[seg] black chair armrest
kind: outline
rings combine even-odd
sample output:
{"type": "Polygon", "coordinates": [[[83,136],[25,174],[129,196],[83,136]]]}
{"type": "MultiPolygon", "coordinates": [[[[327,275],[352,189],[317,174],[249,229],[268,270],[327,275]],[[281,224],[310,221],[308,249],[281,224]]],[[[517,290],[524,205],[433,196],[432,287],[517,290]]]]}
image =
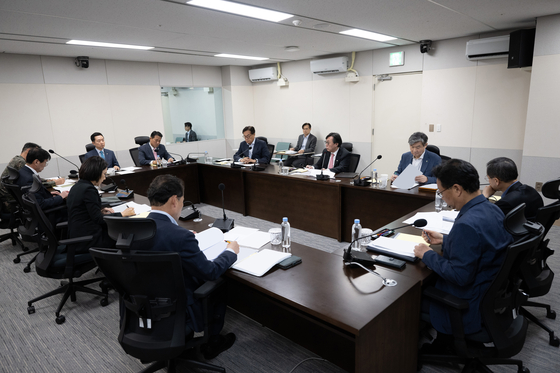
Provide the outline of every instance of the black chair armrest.
{"type": "Polygon", "coordinates": [[[463,310],[468,309],[469,305],[467,301],[454,296],[445,292],[434,287],[429,287],[424,290],[423,294],[428,297],[446,306],[459,310],[463,310]]]}
{"type": "Polygon", "coordinates": [[[94,238],[93,237],[92,235],[88,236],[85,236],[67,239],[61,240],[59,242],[60,245],[71,245],[84,242],[90,241],[94,238]]]}
{"type": "Polygon", "coordinates": [[[66,220],[65,222],[61,222],[56,224],[56,228],[59,229],[64,229],[68,227],[68,223],[66,220]]]}
{"type": "Polygon", "coordinates": [[[46,210],[44,210],[44,213],[47,214],[64,209],[68,208],[67,207],[66,205],[59,205],[59,206],[46,210]]]}
{"type": "Polygon", "coordinates": [[[194,295],[196,299],[206,298],[225,283],[224,279],[220,277],[220,278],[217,279],[213,281],[208,281],[195,290],[194,295]]]}

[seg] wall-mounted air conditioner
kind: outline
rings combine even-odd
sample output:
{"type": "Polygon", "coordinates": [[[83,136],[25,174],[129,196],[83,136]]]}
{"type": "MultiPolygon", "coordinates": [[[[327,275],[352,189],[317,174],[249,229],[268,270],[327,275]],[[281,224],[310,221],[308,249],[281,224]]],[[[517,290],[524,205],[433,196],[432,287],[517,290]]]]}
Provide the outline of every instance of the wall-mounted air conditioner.
{"type": "Polygon", "coordinates": [[[249,78],[251,82],[260,82],[267,81],[278,80],[277,66],[272,66],[274,67],[269,67],[249,70],[249,78]]]}
{"type": "Polygon", "coordinates": [[[484,59],[508,57],[510,35],[505,35],[503,36],[495,37],[471,40],[466,43],[466,58],[469,60],[480,60],[484,59]]]}
{"type": "Polygon", "coordinates": [[[311,72],[315,74],[322,74],[339,73],[346,72],[348,68],[348,57],[338,57],[318,60],[314,60],[310,61],[311,72]]]}

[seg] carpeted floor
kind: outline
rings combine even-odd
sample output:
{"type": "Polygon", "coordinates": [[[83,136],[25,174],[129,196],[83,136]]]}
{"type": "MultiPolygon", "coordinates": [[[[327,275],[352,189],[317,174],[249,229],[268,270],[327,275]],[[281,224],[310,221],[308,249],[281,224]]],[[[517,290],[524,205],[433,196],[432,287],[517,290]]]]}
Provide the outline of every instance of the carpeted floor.
{"type": "MultiPolygon", "coordinates": [[[[8,242],[0,243],[0,372],[46,372],[50,373],[67,372],[138,372],[144,367],[139,361],[125,354],[117,342],[118,326],[118,307],[117,294],[111,293],[108,307],[101,307],[97,297],[79,293],[77,303],[68,302],[63,311],[67,321],[59,326],[54,321],[54,312],[61,296],[56,296],[36,303],[36,314],[27,315],[27,300],[58,287],[58,281],[43,278],[37,275],[33,266],[30,273],[24,273],[22,269],[30,257],[23,257],[22,263],[14,264],[13,259],[22,250],[8,242]]],[[[342,373],[341,369],[326,361],[320,360],[312,353],[296,344],[232,310],[228,310],[224,332],[234,332],[239,338],[232,348],[211,361],[233,373],[290,372],[298,363],[302,362],[293,373],[309,372],[342,373]]],[[[524,350],[518,356],[533,373],[560,373],[560,349],[548,345],[548,334],[531,324],[524,350]]],[[[330,253],[347,245],[328,238],[293,229],[292,240],[330,253]]],[[[228,217],[235,218],[236,225],[256,227],[264,231],[281,224],[268,222],[234,213],[228,213],[228,217]]],[[[560,311],[560,287],[557,279],[550,294],[538,300],[551,304],[555,310],[560,311]]],[[[549,235],[554,249],[560,254],[560,227],[553,227],[549,235]]],[[[420,372],[460,372],[458,368],[439,366],[424,366],[420,372]]],[[[559,321],[546,319],[543,311],[538,310],[534,313],[548,325],[560,332],[559,321]]],[[[221,209],[203,205],[199,207],[205,215],[221,217],[221,209]]],[[[555,255],[548,260],[555,273],[560,273],[560,255],[555,255]]],[[[202,372],[202,370],[192,370],[185,366],[180,366],[178,372],[202,372]]],[[[494,372],[514,372],[512,368],[496,367],[494,372]]],[[[94,273],[87,273],[84,278],[94,277],[94,273]]]]}

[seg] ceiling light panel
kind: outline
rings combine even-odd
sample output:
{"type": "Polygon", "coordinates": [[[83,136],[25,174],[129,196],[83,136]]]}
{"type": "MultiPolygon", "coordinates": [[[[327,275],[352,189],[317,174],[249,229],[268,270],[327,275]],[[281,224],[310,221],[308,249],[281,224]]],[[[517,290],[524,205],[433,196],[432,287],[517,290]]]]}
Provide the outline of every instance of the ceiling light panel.
{"type": "Polygon", "coordinates": [[[241,59],[256,60],[260,61],[267,60],[270,58],[262,57],[244,56],[240,55],[228,54],[218,54],[214,56],[217,57],[230,58],[241,59]]]}
{"type": "Polygon", "coordinates": [[[372,32],[356,29],[350,29],[352,30],[348,30],[340,32],[341,34],[358,37],[372,40],[382,42],[393,40],[397,39],[394,37],[389,36],[372,32]]]}
{"type": "Polygon", "coordinates": [[[75,40],[69,40],[66,44],[74,45],[91,46],[101,47],[116,48],[126,49],[147,50],[154,49],[154,47],[143,46],[133,45],[120,44],[100,42],[89,41],[75,40]]]}
{"type": "Polygon", "coordinates": [[[260,19],[273,22],[279,22],[292,17],[293,15],[256,7],[246,5],[222,0],[192,0],[187,2],[188,5],[198,6],[234,14],[260,19]]]}

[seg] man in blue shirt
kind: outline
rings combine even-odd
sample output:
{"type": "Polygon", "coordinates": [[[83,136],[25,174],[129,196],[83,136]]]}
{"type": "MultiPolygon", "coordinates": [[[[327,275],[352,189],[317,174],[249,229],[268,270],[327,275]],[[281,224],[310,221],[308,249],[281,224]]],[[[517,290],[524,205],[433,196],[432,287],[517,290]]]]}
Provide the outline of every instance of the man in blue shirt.
{"type": "MultiPolygon", "coordinates": [[[[468,162],[457,159],[452,159],[432,169],[432,172],[437,179],[438,191],[449,206],[460,211],[448,236],[444,236],[438,232],[426,230],[423,234],[424,239],[434,245],[442,244],[442,255],[438,254],[425,244],[420,244],[415,247],[414,253],[418,257],[439,276],[435,287],[469,302],[469,307],[463,315],[464,333],[469,334],[482,330],[482,322],[479,307],[482,296],[498,272],[505,257],[506,249],[513,239],[503,226],[504,215],[500,209],[488,201],[480,192],[479,176],[475,168],[468,162]]],[[[430,322],[439,334],[452,334],[450,319],[445,307],[435,302],[429,302],[430,322]]]]}
{"type": "Polygon", "coordinates": [[[502,192],[501,197],[495,204],[506,214],[522,203],[526,203],[525,216],[527,220],[535,221],[537,210],[544,205],[542,198],[538,192],[530,186],[523,184],[517,180],[518,176],[517,168],[513,160],[505,157],[500,157],[491,160],[487,164],[487,177],[489,185],[484,188],[483,195],[488,198],[498,191],[502,192]]]}
{"type": "Polygon", "coordinates": [[[92,143],[96,147],[84,155],[84,160],[94,156],[99,156],[107,162],[108,168],[114,168],[117,172],[120,168],[120,166],[113,151],[105,149],[105,145],[104,136],[99,132],[95,132],[90,136],[92,143]]]}

